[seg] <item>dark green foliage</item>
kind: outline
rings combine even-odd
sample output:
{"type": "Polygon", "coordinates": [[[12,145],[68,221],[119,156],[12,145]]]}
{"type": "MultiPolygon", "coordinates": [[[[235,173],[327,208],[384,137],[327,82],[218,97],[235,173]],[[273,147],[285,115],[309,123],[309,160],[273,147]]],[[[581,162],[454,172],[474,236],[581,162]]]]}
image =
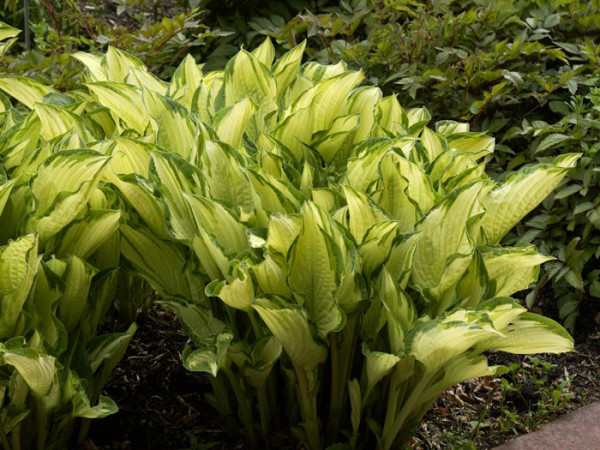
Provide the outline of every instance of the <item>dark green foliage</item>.
{"type": "MultiPolygon", "coordinates": [[[[172,76],[174,69],[189,52],[199,61],[203,61],[207,70],[222,69],[240,47],[253,48],[264,39],[264,35],[277,31],[299,11],[310,8],[318,10],[331,1],[321,0],[284,0],[268,2],[254,1],[176,0],[168,1],[122,0],[77,2],[73,0],[30,1],[30,22],[33,50],[19,54],[15,52],[4,57],[0,71],[32,78],[65,91],[79,86],[82,81],[81,66],[69,57],[75,51],[104,52],[109,45],[134,53],[151,71],[163,78],[172,76]]],[[[4,9],[0,8],[0,20],[20,29],[24,27],[24,2],[20,0],[5,0],[4,9]]],[[[25,49],[25,37],[21,37],[20,48],[25,49]]]]}
{"type": "Polygon", "coordinates": [[[197,2],[199,8],[205,11],[207,15],[205,21],[210,26],[223,31],[222,37],[212,45],[202,60],[206,62],[205,66],[206,70],[214,70],[223,69],[230,58],[234,56],[242,45],[247,49],[253,49],[263,41],[264,37],[276,33],[299,12],[305,10],[319,11],[329,5],[335,5],[339,3],[331,0],[276,0],[272,1],[248,0],[201,0],[197,2]]]}
{"type": "MultiPolygon", "coordinates": [[[[80,85],[82,81],[81,66],[69,56],[79,50],[98,52],[105,51],[108,45],[134,52],[141,61],[157,74],[166,77],[172,75],[174,68],[188,52],[195,52],[205,56],[206,50],[195,49],[208,46],[214,38],[223,34],[218,30],[212,30],[203,21],[205,13],[196,8],[191,8],[188,1],[172,2],[117,0],[110,2],[99,1],[79,2],[68,0],[61,2],[47,0],[39,3],[32,2],[30,21],[33,44],[31,51],[21,53],[13,52],[3,58],[0,71],[29,77],[63,90],[70,90],[80,85]]],[[[13,2],[18,6],[14,12],[9,9],[0,10],[0,19],[18,28],[23,28],[23,2],[13,2]]]]}
{"type": "Polygon", "coordinates": [[[451,118],[472,121],[476,128],[486,128],[482,121],[494,121],[496,131],[506,127],[506,120],[515,121],[530,116],[555,96],[562,97],[566,92],[577,93],[579,85],[590,85],[589,76],[597,73],[598,50],[592,38],[600,26],[600,16],[597,3],[577,0],[559,2],[508,0],[487,2],[473,0],[428,2],[422,1],[397,1],[355,0],[351,2],[341,2],[341,7],[334,12],[319,14],[306,13],[298,15],[281,30],[278,36],[291,44],[307,36],[312,57],[321,61],[343,59],[353,66],[362,68],[370,80],[388,90],[398,92],[400,101],[403,105],[427,104],[435,118],[451,118]]]}
{"type": "Polygon", "coordinates": [[[518,226],[514,235],[509,236],[509,241],[537,242],[543,252],[555,256],[556,260],[548,263],[536,289],[527,297],[528,305],[532,305],[538,292],[548,281],[552,281],[555,296],[558,301],[559,313],[569,329],[573,330],[581,302],[600,303],[600,273],[598,262],[600,255],[600,145],[598,139],[600,124],[600,89],[593,89],[586,97],[578,96],[564,102],[556,101],[549,106],[552,110],[565,115],[558,121],[551,124],[540,120],[531,122],[525,121],[520,126],[509,129],[503,139],[509,143],[524,141],[530,143],[524,151],[515,155],[509,163],[512,168],[526,161],[568,151],[580,151],[584,154],[575,170],[571,171],[555,192],[548,197],[540,208],[525,219],[524,224],[518,226]]]}

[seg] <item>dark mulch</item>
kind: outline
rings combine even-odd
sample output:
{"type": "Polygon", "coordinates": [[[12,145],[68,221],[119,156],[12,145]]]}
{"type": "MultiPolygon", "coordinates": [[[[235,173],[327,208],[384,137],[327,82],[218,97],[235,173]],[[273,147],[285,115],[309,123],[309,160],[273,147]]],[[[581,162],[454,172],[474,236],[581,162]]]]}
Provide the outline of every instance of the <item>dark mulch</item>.
{"type": "Polygon", "coordinates": [[[211,391],[210,385],[202,375],[185,370],[181,362],[180,353],[187,341],[175,314],[154,307],[149,310],[149,317],[140,325],[125,356],[107,383],[104,394],[115,400],[119,407],[119,413],[103,419],[93,421],[85,448],[90,449],[98,448],[127,450],[132,449],[182,449],[191,447],[191,436],[195,436],[198,442],[216,442],[221,444],[217,448],[236,448],[237,443],[231,442],[221,428],[218,415],[204,400],[204,394],[211,391]]]}
{"type": "MultiPolygon", "coordinates": [[[[515,363],[526,369],[523,373],[477,379],[456,386],[442,394],[428,413],[411,445],[415,448],[491,448],[519,434],[525,433],[558,415],[569,411],[600,398],[600,330],[594,319],[596,311],[583,311],[576,333],[576,352],[558,355],[538,355],[537,359],[556,365],[548,370],[538,367],[527,357],[498,353],[489,354],[490,363],[508,365],[515,363]],[[563,390],[559,407],[553,408],[542,397],[541,388],[535,386],[534,381],[543,378],[552,391],[568,378],[572,380],[563,390]],[[503,377],[510,386],[522,386],[514,391],[503,389],[503,377]]],[[[220,428],[219,416],[204,400],[204,394],[210,392],[210,386],[203,376],[186,370],[181,364],[180,353],[187,340],[175,315],[152,307],[149,316],[140,326],[126,354],[107,384],[104,393],[116,401],[120,409],[119,413],[101,420],[93,421],[85,449],[160,449],[207,448],[193,443],[216,443],[214,449],[227,449],[244,448],[243,443],[234,441],[220,428]]],[[[552,317],[554,311],[549,303],[537,305],[552,317]]]]}

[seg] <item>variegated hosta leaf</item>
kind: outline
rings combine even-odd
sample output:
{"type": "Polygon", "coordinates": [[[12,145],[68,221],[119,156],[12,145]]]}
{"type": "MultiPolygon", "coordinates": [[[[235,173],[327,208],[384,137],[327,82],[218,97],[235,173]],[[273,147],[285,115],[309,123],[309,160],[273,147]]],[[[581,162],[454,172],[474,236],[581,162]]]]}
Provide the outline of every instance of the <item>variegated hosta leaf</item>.
{"type": "Polygon", "coordinates": [[[345,98],[354,87],[364,78],[362,72],[346,72],[334,77],[325,79],[303,94],[296,102],[298,106],[305,107],[310,104],[314,111],[314,116],[312,124],[312,133],[328,129],[331,125],[339,113],[345,98]]]}
{"type": "Polygon", "coordinates": [[[196,349],[186,347],[182,355],[183,364],[188,370],[206,372],[216,376],[220,366],[234,337],[231,331],[227,329],[224,323],[214,317],[210,311],[199,305],[176,298],[169,298],[158,302],[174,310],[181,319],[182,327],[194,342],[196,349]]]}
{"type": "Polygon", "coordinates": [[[53,385],[57,371],[56,358],[33,348],[29,347],[7,351],[0,346],[0,362],[6,364],[13,366],[23,378],[29,387],[32,393],[38,398],[42,398],[46,395],[53,385]]]}
{"type": "Polygon", "coordinates": [[[136,174],[147,178],[149,174],[148,170],[151,156],[150,151],[154,147],[142,142],[127,138],[120,137],[113,140],[104,142],[108,148],[104,151],[97,149],[103,153],[112,155],[107,172],[104,176],[111,182],[118,182],[117,175],[123,175],[136,174]]]}
{"type": "Polygon", "coordinates": [[[471,154],[472,161],[476,161],[484,156],[493,152],[495,142],[494,138],[488,136],[484,133],[457,133],[455,134],[447,135],[446,138],[449,150],[459,153],[467,153],[471,154]]]}
{"type": "Polygon", "coordinates": [[[378,129],[377,136],[386,137],[398,134],[399,131],[408,129],[408,118],[399,103],[395,94],[384,98],[378,103],[376,116],[378,129]]]}
{"type": "Polygon", "coordinates": [[[259,286],[262,293],[267,294],[275,294],[284,297],[291,297],[291,292],[287,284],[286,280],[288,273],[288,268],[283,255],[269,254],[264,260],[252,267],[259,286]]]}
{"type": "MultiPolygon", "coordinates": [[[[62,392],[59,391],[61,401],[65,403],[70,402],[72,409],[71,417],[78,417],[91,419],[98,418],[102,418],[117,412],[118,408],[114,401],[107,397],[103,396],[99,396],[98,400],[98,404],[92,407],[89,399],[79,377],[72,371],[68,369],[68,374],[65,380],[60,385],[62,392]]],[[[55,383],[55,384],[58,389],[58,383],[55,383]]]]}
{"type": "Polygon", "coordinates": [[[447,151],[448,147],[447,141],[439,134],[426,127],[423,130],[421,137],[421,143],[424,148],[429,162],[433,162],[441,153],[447,151]]]}
{"type": "Polygon", "coordinates": [[[465,353],[470,348],[482,342],[487,342],[492,338],[503,339],[504,335],[494,327],[487,315],[477,311],[456,310],[443,316],[433,320],[423,322],[414,328],[409,339],[410,354],[423,364],[426,371],[433,373],[444,366],[454,358],[465,353]]]}
{"type": "Polygon", "coordinates": [[[483,183],[474,183],[447,196],[434,206],[417,226],[417,230],[422,233],[413,261],[412,276],[413,283],[424,292],[428,292],[439,304],[453,301],[442,297],[450,290],[462,276],[469,265],[474,251],[474,245],[469,235],[469,224],[481,214],[482,209],[479,203],[479,193],[483,187],[483,183]]]}
{"type": "Polygon", "coordinates": [[[234,255],[244,250],[249,248],[246,232],[246,228],[232,212],[219,203],[213,200],[198,196],[187,194],[185,197],[199,226],[203,228],[216,238],[218,244],[228,255],[234,255]]]}
{"type": "Polygon", "coordinates": [[[101,64],[102,58],[101,56],[82,52],[78,52],[71,55],[85,66],[87,70],[87,74],[91,82],[109,81],[101,64]]]}
{"type": "Polygon", "coordinates": [[[151,156],[151,176],[158,189],[158,193],[165,204],[166,210],[164,214],[168,227],[174,238],[185,241],[190,241],[197,233],[197,226],[192,209],[184,194],[185,192],[204,194],[205,190],[203,177],[198,168],[188,163],[176,154],[167,152],[160,152],[152,151],[151,156]]]}
{"type": "Polygon", "coordinates": [[[389,220],[384,211],[381,210],[367,195],[347,186],[343,186],[342,191],[346,199],[348,207],[348,227],[354,238],[358,243],[362,243],[370,228],[381,222],[389,220]]]}
{"type": "Polygon", "coordinates": [[[116,118],[121,120],[125,125],[125,127],[135,130],[138,134],[143,136],[150,122],[150,116],[143,105],[142,98],[142,92],[136,87],[126,84],[111,82],[96,82],[85,85],[97,98],[100,104],[109,108],[116,118]]]}
{"type": "Polygon", "coordinates": [[[311,145],[321,156],[325,163],[329,164],[339,160],[341,164],[345,163],[347,156],[345,150],[344,142],[349,139],[352,132],[357,129],[361,119],[360,114],[348,114],[335,118],[328,129],[315,133],[311,145]]]}
{"type": "Polygon", "coordinates": [[[574,350],[573,339],[564,328],[554,321],[543,316],[526,312],[523,312],[508,325],[501,330],[504,335],[491,337],[480,345],[479,350],[493,349],[518,354],[547,353],[557,353],[570,351],[574,350]]]}
{"type": "Polygon", "coordinates": [[[504,373],[506,369],[502,366],[489,366],[486,357],[482,356],[469,357],[467,354],[461,354],[448,361],[443,369],[443,376],[424,391],[421,397],[423,403],[427,405],[434,400],[445,390],[459,383],[475,378],[504,373]]]}
{"type": "Polygon", "coordinates": [[[491,283],[489,295],[494,297],[509,296],[517,292],[528,288],[530,284],[536,281],[538,277],[541,264],[554,258],[543,255],[537,252],[534,246],[529,246],[525,247],[510,247],[506,248],[492,247],[480,247],[480,248],[488,278],[488,282],[491,283]]]}
{"type": "Polygon", "coordinates": [[[74,255],[86,260],[102,243],[118,230],[119,226],[123,223],[121,211],[117,210],[93,210],[88,213],[85,218],[70,225],[60,237],[60,243],[56,250],[57,257],[65,257],[68,255],[74,255]]]}
{"type": "Polygon", "coordinates": [[[202,73],[193,57],[189,53],[182,61],[175,71],[168,88],[168,96],[184,106],[191,111],[191,107],[195,91],[198,89],[203,78],[202,73]]]}
{"type": "Polygon", "coordinates": [[[98,270],[83,260],[75,256],[71,256],[68,261],[64,277],[64,282],[65,288],[58,302],[58,316],[69,334],[75,331],[83,317],[88,312],[90,307],[88,299],[92,279],[98,270]]]}
{"type": "Polygon", "coordinates": [[[340,250],[334,241],[334,237],[327,233],[319,223],[319,208],[311,202],[306,202],[301,211],[301,224],[300,233],[292,245],[289,256],[290,272],[288,278],[288,282],[299,303],[305,306],[311,320],[316,324],[319,335],[323,338],[333,331],[337,331],[343,325],[344,319],[343,313],[335,301],[334,292],[341,281],[342,272],[344,268],[340,250]]]}
{"type": "Polygon", "coordinates": [[[4,167],[8,170],[10,170],[21,165],[26,155],[27,155],[38,147],[38,142],[41,130],[41,123],[37,114],[32,112],[18,125],[14,127],[5,134],[0,142],[0,154],[2,154],[4,167]]]}
{"type": "Polygon", "coordinates": [[[370,351],[365,354],[366,365],[367,383],[365,391],[365,399],[375,386],[380,381],[392,371],[398,362],[400,362],[402,358],[394,354],[379,352],[370,352],[370,351]]]}
{"type": "Polygon", "coordinates": [[[34,108],[35,103],[42,103],[44,96],[56,92],[54,89],[31,79],[23,77],[11,76],[10,78],[6,77],[0,78],[0,89],[2,90],[22,103],[30,109],[34,108]]]}
{"type": "Polygon", "coordinates": [[[347,71],[347,63],[341,61],[336,64],[325,65],[315,62],[308,62],[301,67],[300,72],[301,75],[309,79],[315,83],[331,78],[335,77],[344,73],[347,71]]]}
{"type": "Polygon", "coordinates": [[[276,78],[277,82],[277,98],[279,99],[284,91],[285,91],[295,77],[297,76],[306,44],[306,41],[303,42],[289,51],[276,61],[272,68],[272,71],[276,78]]]}
{"type": "Polygon", "coordinates": [[[185,298],[192,298],[185,272],[186,259],[182,249],[172,242],[161,240],[148,231],[141,227],[133,227],[129,225],[121,226],[121,251],[123,256],[133,267],[139,276],[145,279],[163,295],[179,295],[185,298]]]}
{"type": "Polygon", "coordinates": [[[278,360],[282,351],[282,345],[275,337],[266,335],[259,339],[254,345],[251,351],[249,360],[246,364],[243,372],[253,386],[258,387],[264,387],[267,379],[274,365],[278,360]]]}
{"type": "Polygon", "coordinates": [[[75,417],[91,419],[103,418],[118,412],[118,408],[115,402],[108,397],[100,395],[98,399],[98,404],[92,407],[89,403],[89,399],[85,395],[82,387],[80,393],[76,398],[75,396],[75,402],[72,415],[75,417]]]}
{"type": "Polygon", "coordinates": [[[223,143],[210,141],[207,141],[203,152],[201,156],[201,168],[204,174],[211,196],[215,199],[231,203],[240,209],[242,215],[249,213],[253,208],[252,193],[252,189],[249,181],[242,169],[244,162],[243,157],[231,147],[223,143]],[[227,179],[226,183],[222,182],[227,179]]]}
{"type": "Polygon", "coordinates": [[[252,55],[256,58],[270,71],[275,57],[275,49],[272,43],[270,38],[267,37],[256,49],[252,51],[252,55]]]}
{"type": "Polygon", "coordinates": [[[417,312],[412,300],[398,285],[386,269],[381,272],[379,284],[379,294],[383,305],[387,313],[388,330],[390,337],[390,344],[392,353],[397,354],[405,348],[405,336],[412,327],[417,318],[417,312]]]}
{"type": "Polygon", "coordinates": [[[16,37],[21,32],[20,30],[9,25],[3,22],[0,22],[0,41],[10,38],[16,37]]]}
{"type": "Polygon", "coordinates": [[[196,128],[187,110],[178,103],[164,96],[147,89],[143,89],[142,96],[144,106],[152,119],[151,123],[156,135],[156,143],[161,147],[171,152],[179,155],[184,159],[190,161],[195,161],[197,152],[196,145],[196,128]]]}
{"type": "Polygon", "coordinates": [[[114,178],[112,183],[116,186],[128,205],[140,216],[144,224],[151,230],[154,235],[160,239],[167,239],[171,237],[167,228],[164,213],[164,206],[158,198],[154,195],[153,186],[141,177],[133,175],[119,176],[114,178]]]}
{"type": "Polygon", "coordinates": [[[406,235],[400,235],[396,237],[391,247],[388,259],[385,265],[386,269],[403,290],[405,289],[408,283],[412,269],[413,259],[421,233],[413,233],[406,235]]]}
{"type": "Polygon", "coordinates": [[[302,161],[304,153],[304,144],[310,144],[313,134],[311,124],[313,122],[315,113],[311,103],[306,107],[300,108],[280,121],[273,132],[275,137],[291,151],[298,162],[302,161]]]}
{"type": "Polygon", "coordinates": [[[458,306],[464,308],[475,307],[479,305],[481,301],[490,297],[489,293],[491,287],[480,249],[476,248],[471,261],[464,275],[457,285],[457,294],[459,299],[458,306]]]}
{"type": "Polygon", "coordinates": [[[203,228],[199,226],[198,231],[198,235],[193,238],[191,244],[194,251],[198,258],[202,273],[208,275],[209,279],[214,280],[228,279],[230,270],[230,261],[224,249],[218,245],[215,238],[203,228]]]}
{"type": "Polygon", "coordinates": [[[52,204],[57,204],[57,198],[61,192],[81,194],[88,197],[98,180],[104,167],[108,162],[110,158],[99,153],[85,150],[70,150],[58,153],[47,159],[37,170],[37,175],[31,184],[31,189],[38,203],[39,214],[44,214],[52,204]],[[62,181],[56,184],[57,179],[62,181]]]}
{"type": "Polygon", "coordinates": [[[246,173],[250,181],[264,208],[271,213],[294,213],[299,210],[305,197],[290,183],[278,179],[274,176],[264,171],[258,172],[247,168],[246,173]]]}
{"type": "Polygon", "coordinates": [[[436,123],[436,132],[444,136],[447,136],[460,133],[466,133],[470,131],[470,126],[468,123],[464,123],[448,120],[443,120],[436,123]]]}
{"type": "MultiPolygon", "coordinates": [[[[377,105],[381,102],[382,94],[380,89],[373,87],[362,87],[354,90],[347,98],[344,106],[347,114],[359,113],[360,117],[360,123],[357,129],[353,131],[349,139],[350,145],[355,145],[366,140],[370,136],[376,120],[376,111],[377,105]]],[[[349,155],[344,155],[347,157],[339,161],[342,166],[349,155]]]]}
{"type": "Polygon", "coordinates": [[[391,139],[381,138],[370,140],[359,146],[357,150],[358,156],[349,160],[347,166],[347,177],[349,185],[363,192],[369,192],[371,188],[379,178],[379,164],[382,158],[392,149],[397,149],[406,155],[416,142],[415,138],[411,136],[404,136],[391,139]]]}
{"type": "Polygon", "coordinates": [[[79,115],[72,112],[67,109],[55,105],[40,103],[35,103],[34,108],[39,117],[42,125],[41,130],[41,134],[44,139],[48,141],[71,132],[75,132],[79,137],[88,142],[93,140],[93,135],[79,115]]]}
{"type": "Polygon", "coordinates": [[[363,272],[368,276],[372,276],[375,272],[380,270],[382,266],[387,260],[390,254],[390,250],[396,246],[393,243],[397,235],[398,224],[394,221],[383,221],[376,224],[369,229],[363,238],[360,248],[361,258],[362,256],[363,272]]]}
{"type": "Polygon", "coordinates": [[[47,264],[41,260],[35,280],[34,291],[35,301],[34,326],[39,332],[43,340],[54,348],[59,355],[66,347],[67,336],[64,326],[58,319],[55,314],[57,300],[61,297],[65,289],[64,282],[62,278],[66,264],[63,260],[58,263],[61,267],[60,273],[55,272],[50,268],[56,260],[52,260],[47,264]]]}
{"type": "Polygon", "coordinates": [[[141,61],[137,58],[129,53],[111,46],[109,46],[107,52],[101,59],[100,64],[109,82],[124,83],[130,72],[130,69],[135,68],[143,71],[147,70],[141,61]]]}
{"type": "Polygon", "coordinates": [[[408,127],[407,131],[411,134],[418,135],[431,119],[431,116],[429,112],[426,108],[422,107],[423,108],[412,108],[406,112],[408,127]]]}
{"type": "Polygon", "coordinates": [[[222,109],[218,111],[214,118],[213,126],[220,140],[228,144],[237,149],[241,149],[242,138],[248,122],[256,110],[255,106],[247,97],[230,106],[222,109]]]}
{"type": "Polygon", "coordinates": [[[93,151],[81,150],[66,150],[53,155],[39,166],[37,173],[31,184],[31,190],[37,202],[37,212],[28,225],[30,229],[39,231],[41,241],[45,241],[57,233],[70,223],[84,211],[92,193],[101,177],[103,171],[110,158],[93,151]],[[56,183],[55,179],[60,179],[61,183],[56,183]]]}
{"type": "Polygon", "coordinates": [[[7,180],[0,183],[0,217],[8,200],[13,188],[15,181],[13,180],[7,180]]]}
{"type": "Polygon", "coordinates": [[[25,302],[33,284],[39,261],[37,253],[38,240],[36,235],[30,234],[10,242],[5,246],[0,248],[0,338],[12,337],[15,331],[17,336],[21,330],[17,330],[18,322],[24,319],[20,316],[25,302]]]}
{"type": "Polygon", "coordinates": [[[107,378],[124,356],[128,345],[137,329],[137,326],[134,322],[124,333],[110,333],[99,336],[91,340],[87,347],[87,356],[93,373],[101,372],[97,375],[96,390],[106,382],[107,378]]]}
{"type": "Polygon", "coordinates": [[[544,164],[527,167],[508,177],[505,182],[482,197],[481,202],[486,211],[481,223],[482,234],[477,241],[491,245],[496,244],[528,213],[536,206],[558,185],[569,169],[575,166],[581,154],[566,154],[555,158],[552,164],[544,164]]]}
{"type": "Polygon", "coordinates": [[[251,277],[247,268],[237,269],[236,277],[229,281],[230,282],[215,280],[206,286],[206,295],[210,297],[218,297],[227,305],[233,308],[242,310],[247,312],[251,311],[250,302],[254,299],[255,293],[253,282],[251,277]]]}
{"type": "Polygon", "coordinates": [[[315,341],[311,334],[309,326],[307,312],[283,298],[274,296],[256,298],[251,304],[274,336],[279,341],[294,365],[307,370],[315,368],[327,358],[327,351],[325,347],[315,341]]]}
{"type": "Polygon", "coordinates": [[[382,188],[374,197],[381,206],[399,222],[399,231],[404,233],[412,231],[416,222],[432,208],[436,198],[431,181],[418,166],[397,154],[389,151],[381,160],[379,166],[382,188]]]}
{"type": "Polygon", "coordinates": [[[264,128],[264,119],[268,114],[277,110],[277,82],[275,77],[265,65],[255,56],[242,49],[227,65],[224,72],[224,82],[225,106],[230,106],[247,97],[255,104],[258,110],[248,125],[248,134],[251,139],[255,139],[264,128]]]}
{"type": "Polygon", "coordinates": [[[144,88],[157,94],[165,96],[168,89],[168,84],[164,82],[151,73],[146,70],[135,67],[130,67],[129,72],[124,81],[128,84],[135,86],[141,89],[144,88]]]}

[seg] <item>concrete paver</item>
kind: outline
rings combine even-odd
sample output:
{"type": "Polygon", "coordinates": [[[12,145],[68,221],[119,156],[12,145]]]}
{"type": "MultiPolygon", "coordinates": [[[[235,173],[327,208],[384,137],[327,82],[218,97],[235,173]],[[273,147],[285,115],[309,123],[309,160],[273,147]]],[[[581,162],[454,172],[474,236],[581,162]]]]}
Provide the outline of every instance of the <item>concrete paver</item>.
{"type": "Polygon", "coordinates": [[[578,409],[543,426],[538,430],[528,434],[520,436],[496,448],[495,450],[600,450],[600,402],[596,402],[578,409]]]}

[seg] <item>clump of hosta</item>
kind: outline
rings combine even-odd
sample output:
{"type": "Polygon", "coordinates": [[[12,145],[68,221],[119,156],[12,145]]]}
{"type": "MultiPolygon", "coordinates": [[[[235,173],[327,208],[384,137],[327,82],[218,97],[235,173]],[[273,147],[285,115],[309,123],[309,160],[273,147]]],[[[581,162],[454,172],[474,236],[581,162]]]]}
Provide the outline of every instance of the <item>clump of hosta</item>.
{"type": "Polygon", "coordinates": [[[402,110],[395,97],[383,97],[379,88],[360,86],[362,74],[338,65],[301,64],[303,44],[274,61],[275,51],[269,40],[252,53],[241,50],[222,72],[202,73],[191,57],[186,58],[169,84],[155,78],[132,56],[111,48],[105,56],[78,54],[88,70],[87,92],[45,96],[23,80],[3,80],[0,85],[45,117],[40,132],[57,141],[51,151],[84,146],[109,158],[101,178],[104,192],[116,193],[126,224],[120,227],[120,250],[130,270],[149,282],[163,297],[161,303],[177,311],[193,343],[182,352],[186,368],[207,373],[215,392],[209,399],[234,429],[240,428],[250,443],[262,447],[275,429],[286,428],[311,449],[339,442],[389,448],[407,438],[439,393],[462,380],[500,372],[500,367],[489,367],[483,352],[493,349],[517,353],[560,352],[572,349],[571,337],[555,322],[528,312],[509,296],[528,287],[546,259],[532,247],[499,247],[498,241],[550,192],[579,157],[566,154],[549,164],[526,167],[499,184],[485,176],[485,156],[493,152],[494,140],[482,133],[470,133],[466,124],[439,122],[433,130],[426,127],[430,117],[425,109],[402,110]]]}
{"type": "MultiPolygon", "coordinates": [[[[98,137],[86,114],[87,102],[76,93],[59,94],[47,87],[23,78],[0,78],[0,88],[21,102],[13,106],[7,96],[0,95],[0,447],[9,450],[66,448],[72,437],[75,421],[83,417],[79,425],[80,439],[84,439],[90,419],[104,417],[117,411],[115,402],[99,394],[111,371],[122,357],[136,327],[133,323],[125,332],[98,335],[97,331],[112,303],[119,281],[119,228],[123,221],[116,194],[100,181],[111,156],[84,148],[98,137]]],[[[10,37],[14,31],[0,24],[0,37],[10,37]]]]}

